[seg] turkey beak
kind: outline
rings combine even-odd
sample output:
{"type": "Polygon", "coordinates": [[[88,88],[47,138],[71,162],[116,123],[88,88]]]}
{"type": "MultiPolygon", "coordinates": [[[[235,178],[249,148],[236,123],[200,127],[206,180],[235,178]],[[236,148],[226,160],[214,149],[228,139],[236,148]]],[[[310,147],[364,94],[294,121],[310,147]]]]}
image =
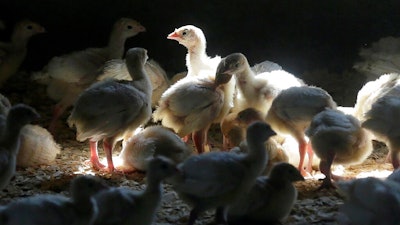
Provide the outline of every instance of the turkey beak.
{"type": "Polygon", "coordinates": [[[45,28],[44,27],[40,27],[39,32],[40,33],[46,33],[47,32],[45,28]]]}
{"type": "Polygon", "coordinates": [[[143,26],[139,26],[138,30],[140,31],[138,32],[146,32],[146,28],[143,26]]]}
{"type": "Polygon", "coordinates": [[[178,32],[175,31],[171,33],[167,36],[167,39],[176,40],[178,40],[180,38],[180,34],[179,36],[178,32]]]}

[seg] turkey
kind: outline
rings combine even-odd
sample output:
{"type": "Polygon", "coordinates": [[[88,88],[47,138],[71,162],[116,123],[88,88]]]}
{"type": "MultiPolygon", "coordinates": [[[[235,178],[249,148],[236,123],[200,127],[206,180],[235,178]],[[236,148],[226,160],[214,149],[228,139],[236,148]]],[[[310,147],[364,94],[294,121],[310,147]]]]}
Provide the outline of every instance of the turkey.
{"type": "Polygon", "coordinates": [[[4,85],[8,79],[18,71],[27,54],[28,49],[27,49],[30,38],[35,35],[45,32],[45,28],[39,24],[35,22],[28,20],[23,20],[15,24],[12,34],[11,38],[11,42],[0,42],[0,87],[4,85]]]}
{"type": "Polygon", "coordinates": [[[248,154],[239,154],[227,152],[213,152],[192,156],[187,159],[178,165],[178,169],[182,171],[180,174],[173,176],[167,180],[182,199],[192,207],[189,218],[188,225],[193,225],[201,212],[211,209],[216,209],[215,219],[217,223],[227,224],[227,212],[230,205],[241,196],[246,194],[254,184],[256,179],[262,172],[268,157],[266,151],[264,142],[276,134],[269,125],[263,122],[255,122],[248,127],[246,136],[249,149],[248,154]]]}
{"type": "Polygon", "coordinates": [[[363,128],[361,126],[360,122],[354,116],[345,114],[339,110],[327,109],[314,116],[309,127],[307,128],[306,133],[310,140],[313,149],[316,155],[321,159],[319,167],[320,170],[325,176],[320,188],[327,188],[334,187],[330,178],[338,179],[339,178],[331,173],[331,165],[336,164],[349,165],[362,163],[371,153],[373,149],[372,142],[368,132],[363,128]]]}
{"type": "Polygon", "coordinates": [[[281,91],[291,87],[305,86],[302,80],[283,70],[274,70],[270,72],[266,72],[259,74],[255,74],[251,69],[247,60],[246,56],[240,53],[234,53],[227,56],[222,60],[217,69],[217,73],[228,74],[235,77],[237,89],[238,89],[233,110],[234,111],[241,111],[251,107],[259,111],[265,116],[271,106],[273,100],[281,91]]]}
{"type": "Polygon", "coordinates": [[[273,101],[271,107],[266,116],[266,120],[277,133],[283,135],[291,135],[298,141],[299,147],[299,155],[300,155],[298,168],[304,177],[312,170],[313,154],[312,150],[308,144],[305,134],[305,130],[310,124],[314,116],[320,112],[328,108],[335,109],[337,105],[335,101],[332,99],[331,95],[321,88],[309,86],[303,86],[299,87],[292,87],[281,91],[273,101]],[[309,161],[308,159],[307,172],[303,167],[306,151],[308,153],[309,161]]]}
{"type": "Polygon", "coordinates": [[[76,139],[81,142],[89,138],[91,157],[91,161],[94,168],[98,170],[106,167],[99,162],[97,150],[97,142],[103,140],[103,149],[106,154],[109,172],[114,172],[114,166],[112,156],[112,152],[117,142],[131,136],[137,127],[145,123],[151,118],[151,86],[150,81],[144,69],[144,65],[148,57],[147,50],[140,48],[130,48],[126,54],[126,61],[128,69],[132,77],[132,81],[125,81],[113,79],[108,79],[94,84],[83,92],[78,98],[71,114],[68,118],[69,127],[76,127],[76,139]]]}
{"type": "Polygon", "coordinates": [[[100,48],[89,48],[81,51],[77,51],[61,56],[53,57],[43,69],[43,70],[34,74],[32,79],[47,85],[47,93],[49,97],[57,102],[54,108],[53,116],[49,126],[49,131],[54,134],[55,133],[56,123],[65,110],[73,105],[81,92],[90,86],[96,80],[96,76],[100,73],[102,67],[108,60],[115,59],[121,59],[125,51],[124,47],[126,39],[134,36],[141,32],[145,32],[145,28],[137,21],[129,18],[121,18],[115,22],[109,37],[109,41],[107,46],[100,48]]]}

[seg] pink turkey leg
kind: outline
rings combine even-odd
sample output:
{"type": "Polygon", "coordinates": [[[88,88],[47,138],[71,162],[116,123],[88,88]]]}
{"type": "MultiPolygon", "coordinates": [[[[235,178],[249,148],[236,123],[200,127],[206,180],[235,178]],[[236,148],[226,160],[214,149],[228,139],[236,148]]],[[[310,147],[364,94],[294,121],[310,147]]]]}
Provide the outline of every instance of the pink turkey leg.
{"type": "Polygon", "coordinates": [[[112,156],[112,147],[113,147],[108,139],[107,138],[103,140],[103,148],[105,152],[108,166],[108,170],[109,172],[113,172],[114,170],[114,166],[112,156]]]}
{"type": "Polygon", "coordinates": [[[331,168],[333,161],[335,157],[335,153],[329,152],[328,151],[328,155],[326,161],[321,159],[319,167],[321,172],[325,175],[325,177],[321,185],[318,189],[318,190],[326,188],[336,188],[333,184],[331,179],[332,177],[331,168]]]}
{"type": "Polygon", "coordinates": [[[310,143],[307,143],[306,147],[308,158],[308,162],[307,169],[306,171],[310,173],[312,172],[312,168],[313,160],[314,153],[312,147],[310,143]]]}
{"type": "Polygon", "coordinates": [[[199,154],[205,153],[204,152],[205,134],[205,133],[203,129],[192,133],[192,138],[196,149],[199,154]]]}
{"type": "Polygon", "coordinates": [[[191,134],[187,135],[185,135],[184,137],[180,138],[186,143],[189,141],[190,135],[191,134]]]}
{"type": "Polygon", "coordinates": [[[298,169],[304,177],[308,176],[310,174],[306,174],[308,173],[304,170],[304,162],[306,151],[306,147],[307,147],[305,142],[304,141],[300,141],[299,144],[299,156],[300,154],[298,169]]]}
{"type": "Polygon", "coordinates": [[[100,163],[98,156],[97,145],[97,141],[91,141],[89,142],[90,146],[90,154],[91,152],[90,162],[91,162],[93,167],[95,170],[99,170],[105,167],[102,163],[100,163]]]}

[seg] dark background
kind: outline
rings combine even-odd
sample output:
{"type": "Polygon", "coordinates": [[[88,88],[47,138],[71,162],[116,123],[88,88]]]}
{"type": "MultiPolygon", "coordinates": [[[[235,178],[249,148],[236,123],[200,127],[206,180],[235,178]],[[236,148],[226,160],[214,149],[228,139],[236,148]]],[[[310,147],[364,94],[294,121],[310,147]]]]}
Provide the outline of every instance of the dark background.
{"type": "Polygon", "coordinates": [[[351,70],[352,66],[358,59],[358,49],[364,47],[384,36],[400,36],[400,1],[396,0],[327,0],[321,1],[299,0],[251,1],[247,0],[215,1],[187,0],[174,1],[162,0],[12,0],[0,0],[0,18],[6,22],[8,29],[2,33],[2,38],[8,38],[13,23],[23,18],[28,18],[42,24],[48,32],[33,38],[29,45],[29,54],[22,68],[29,70],[39,70],[54,56],[86,48],[106,45],[111,26],[118,17],[131,17],[142,23],[147,29],[147,33],[141,33],[127,41],[126,47],[140,46],[149,50],[149,56],[157,61],[171,74],[185,70],[185,59],[186,49],[175,41],[167,40],[166,36],[176,28],[188,24],[193,24],[203,29],[207,39],[207,51],[210,56],[219,55],[223,56],[235,52],[243,52],[252,64],[268,59],[281,65],[286,70],[300,77],[307,73],[323,70],[338,74],[351,70]]]}

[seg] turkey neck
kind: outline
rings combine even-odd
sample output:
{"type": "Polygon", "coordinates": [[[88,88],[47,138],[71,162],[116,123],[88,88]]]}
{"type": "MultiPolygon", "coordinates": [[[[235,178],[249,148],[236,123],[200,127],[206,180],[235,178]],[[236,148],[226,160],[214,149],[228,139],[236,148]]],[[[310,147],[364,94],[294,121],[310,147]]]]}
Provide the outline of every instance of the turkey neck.
{"type": "MultiPolygon", "coordinates": [[[[248,63],[249,62],[246,62],[245,69],[242,71],[238,73],[236,73],[236,78],[237,82],[236,82],[239,88],[246,97],[247,97],[246,94],[249,90],[247,90],[247,88],[250,84],[251,87],[254,82],[255,75],[252,71],[248,63]]],[[[253,88],[250,90],[254,90],[253,88]]]]}
{"type": "MultiPolygon", "coordinates": [[[[186,65],[188,69],[188,74],[197,73],[203,65],[205,60],[206,57],[207,59],[206,49],[206,45],[205,41],[198,40],[196,44],[188,48],[188,53],[186,57],[186,65]]],[[[193,75],[198,75],[196,74],[195,74],[193,75]]]]}
{"type": "Polygon", "coordinates": [[[127,62],[127,67],[128,71],[131,76],[132,80],[132,86],[143,92],[144,92],[148,97],[149,95],[151,100],[152,89],[150,80],[147,75],[145,71],[144,66],[142,62],[127,62]]]}
{"type": "Polygon", "coordinates": [[[162,185],[161,180],[149,179],[147,182],[147,186],[144,192],[144,194],[151,194],[149,193],[161,195],[162,191],[162,185]]]}
{"type": "Polygon", "coordinates": [[[21,50],[26,49],[28,42],[30,38],[30,36],[24,36],[18,32],[14,34],[13,34],[11,38],[11,41],[13,46],[15,50],[21,50]]]}
{"type": "Polygon", "coordinates": [[[257,137],[251,136],[247,135],[248,152],[246,158],[246,159],[249,164],[251,168],[250,170],[254,172],[258,176],[263,170],[265,166],[267,159],[266,147],[265,146],[264,141],[259,140],[257,137]]]}
{"type": "Polygon", "coordinates": [[[152,208],[156,208],[159,204],[162,194],[162,181],[159,179],[155,179],[151,177],[151,174],[148,175],[147,186],[143,193],[144,199],[146,199],[146,204],[150,206],[152,208]]]}
{"type": "Polygon", "coordinates": [[[108,48],[110,59],[121,59],[123,55],[124,51],[124,47],[126,38],[124,37],[123,37],[115,32],[114,32],[110,35],[109,42],[107,48],[108,48]]]}

